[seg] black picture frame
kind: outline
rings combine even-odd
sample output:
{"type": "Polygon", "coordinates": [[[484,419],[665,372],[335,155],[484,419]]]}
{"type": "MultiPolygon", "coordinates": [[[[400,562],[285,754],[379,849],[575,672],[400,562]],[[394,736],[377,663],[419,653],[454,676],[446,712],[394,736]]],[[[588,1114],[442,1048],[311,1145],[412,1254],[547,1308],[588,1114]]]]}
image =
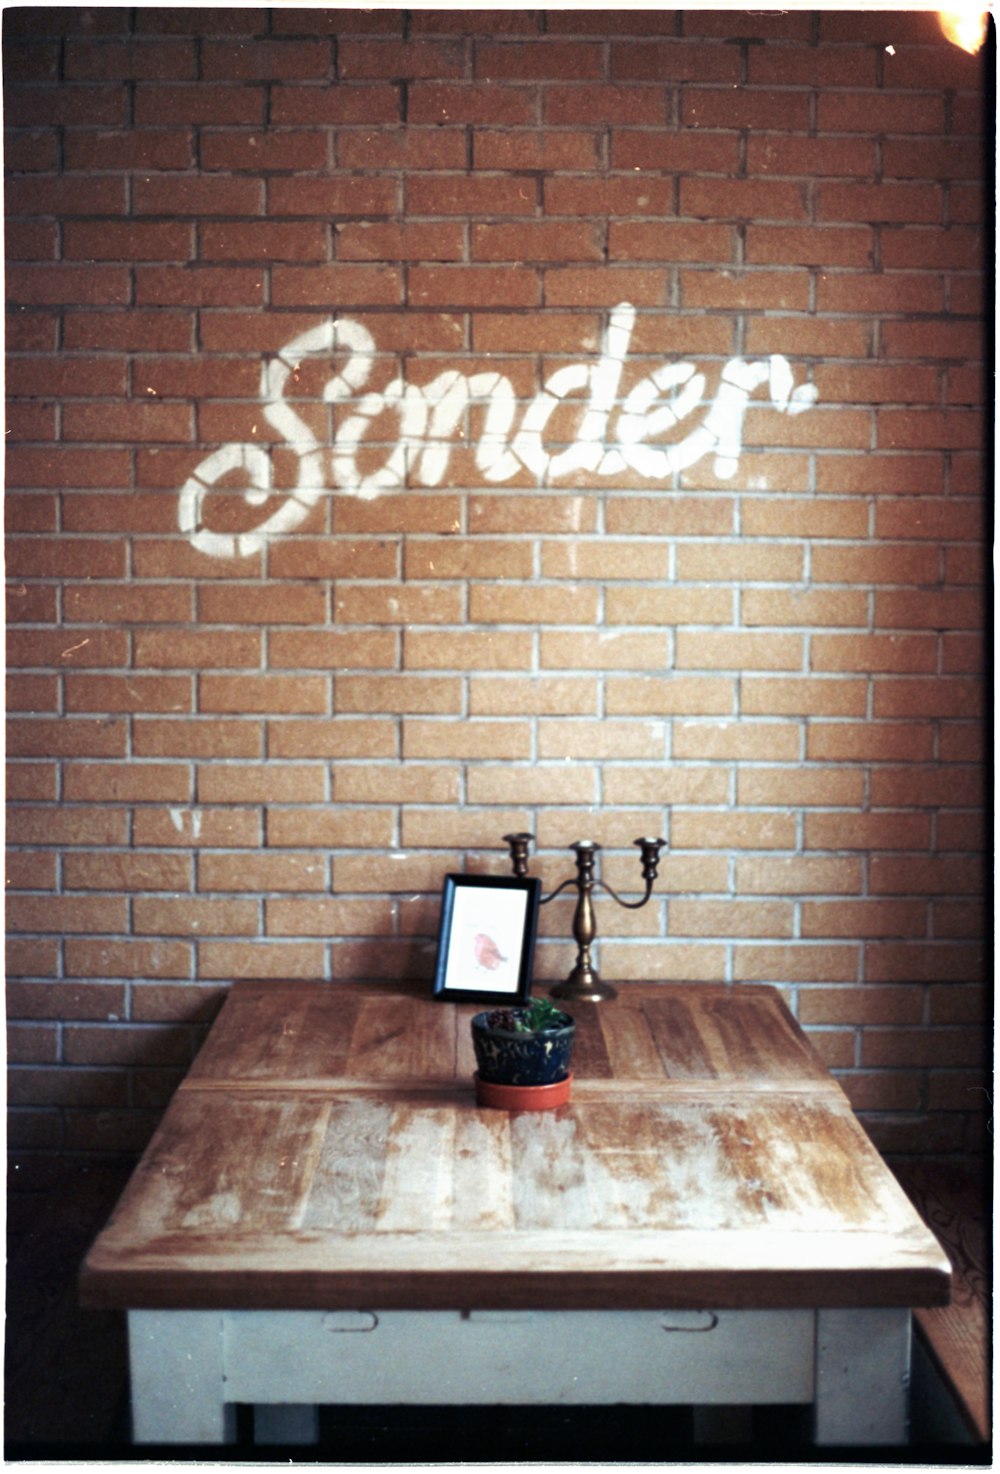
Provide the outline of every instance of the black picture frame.
{"type": "Polygon", "coordinates": [[[540,881],[535,877],[506,877],[448,874],[444,880],[433,994],[440,1001],[525,1004],[530,996],[540,900],[540,881]]]}

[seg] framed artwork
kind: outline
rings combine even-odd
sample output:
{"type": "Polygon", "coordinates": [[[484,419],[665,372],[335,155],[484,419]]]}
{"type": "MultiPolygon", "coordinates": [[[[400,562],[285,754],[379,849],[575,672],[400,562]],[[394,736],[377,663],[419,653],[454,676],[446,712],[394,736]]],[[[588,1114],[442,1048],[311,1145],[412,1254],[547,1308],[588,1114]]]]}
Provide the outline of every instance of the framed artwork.
{"type": "Polygon", "coordinates": [[[514,1005],[526,1003],[530,995],[541,883],[536,877],[505,877],[447,874],[444,883],[433,996],[446,1001],[508,1002],[514,1005]]]}

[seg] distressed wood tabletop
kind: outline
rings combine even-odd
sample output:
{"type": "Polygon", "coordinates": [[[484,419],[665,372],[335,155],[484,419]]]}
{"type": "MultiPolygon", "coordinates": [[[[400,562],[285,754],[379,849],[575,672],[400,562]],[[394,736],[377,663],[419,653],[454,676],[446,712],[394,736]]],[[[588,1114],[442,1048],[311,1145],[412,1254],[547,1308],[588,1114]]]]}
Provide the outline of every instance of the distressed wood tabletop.
{"type": "Polygon", "coordinates": [[[949,1261],[869,1141],[841,1092],[773,988],[623,983],[614,1001],[567,1005],[578,1022],[572,1100],[554,1112],[513,1113],[476,1107],[469,1020],[477,1007],[433,1000],[426,987],[372,983],[237,982],[80,1276],[84,1304],[136,1308],[756,1308],[931,1305],[949,1300],[949,1261]]]}

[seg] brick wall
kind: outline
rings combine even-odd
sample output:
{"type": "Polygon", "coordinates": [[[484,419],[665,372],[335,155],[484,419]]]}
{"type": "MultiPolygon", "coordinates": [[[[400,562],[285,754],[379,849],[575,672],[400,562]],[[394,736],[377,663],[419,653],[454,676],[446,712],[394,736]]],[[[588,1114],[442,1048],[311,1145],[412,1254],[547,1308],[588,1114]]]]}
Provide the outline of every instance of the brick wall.
{"type": "MultiPolygon", "coordinates": [[[[597,900],[603,975],[778,984],[885,1151],[960,1153],[980,1148],[984,932],[984,320],[983,123],[992,119],[985,64],[941,40],[932,13],[137,9],[6,10],[7,244],[8,902],[9,1142],[18,1154],[135,1150],[143,1144],[233,978],[431,977],[441,882],[447,870],[507,872],[504,832],[532,830],[547,887],[571,872],[570,841],[596,838],[610,884],[635,891],[637,833],[668,837],[654,903],[635,913],[597,900]]],[[[573,961],[569,903],[545,908],[536,975],[562,977],[573,961]]]]}

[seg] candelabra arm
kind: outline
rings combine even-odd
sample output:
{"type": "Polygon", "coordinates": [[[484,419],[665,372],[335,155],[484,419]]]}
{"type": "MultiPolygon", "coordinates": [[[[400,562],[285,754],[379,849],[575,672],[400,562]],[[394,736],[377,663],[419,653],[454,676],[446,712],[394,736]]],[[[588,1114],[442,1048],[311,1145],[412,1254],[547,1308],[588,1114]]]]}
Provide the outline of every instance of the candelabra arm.
{"type": "Polygon", "coordinates": [[[539,904],[543,905],[554,899],[569,886],[576,886],[577,882],[576,877],[569,877],[547,896],[541,898],[539,904]]]}
{"type": "Polygon", "coordinates": [[[609,893],[616,902],[625,909],[639,909],[647,903],[652,893],[654,878],[647,878],[645,894],[640,900],[633,902],[623,900],[607,882],[600,878],[595,879],[595,885],[599,886],[609,893]]]}

